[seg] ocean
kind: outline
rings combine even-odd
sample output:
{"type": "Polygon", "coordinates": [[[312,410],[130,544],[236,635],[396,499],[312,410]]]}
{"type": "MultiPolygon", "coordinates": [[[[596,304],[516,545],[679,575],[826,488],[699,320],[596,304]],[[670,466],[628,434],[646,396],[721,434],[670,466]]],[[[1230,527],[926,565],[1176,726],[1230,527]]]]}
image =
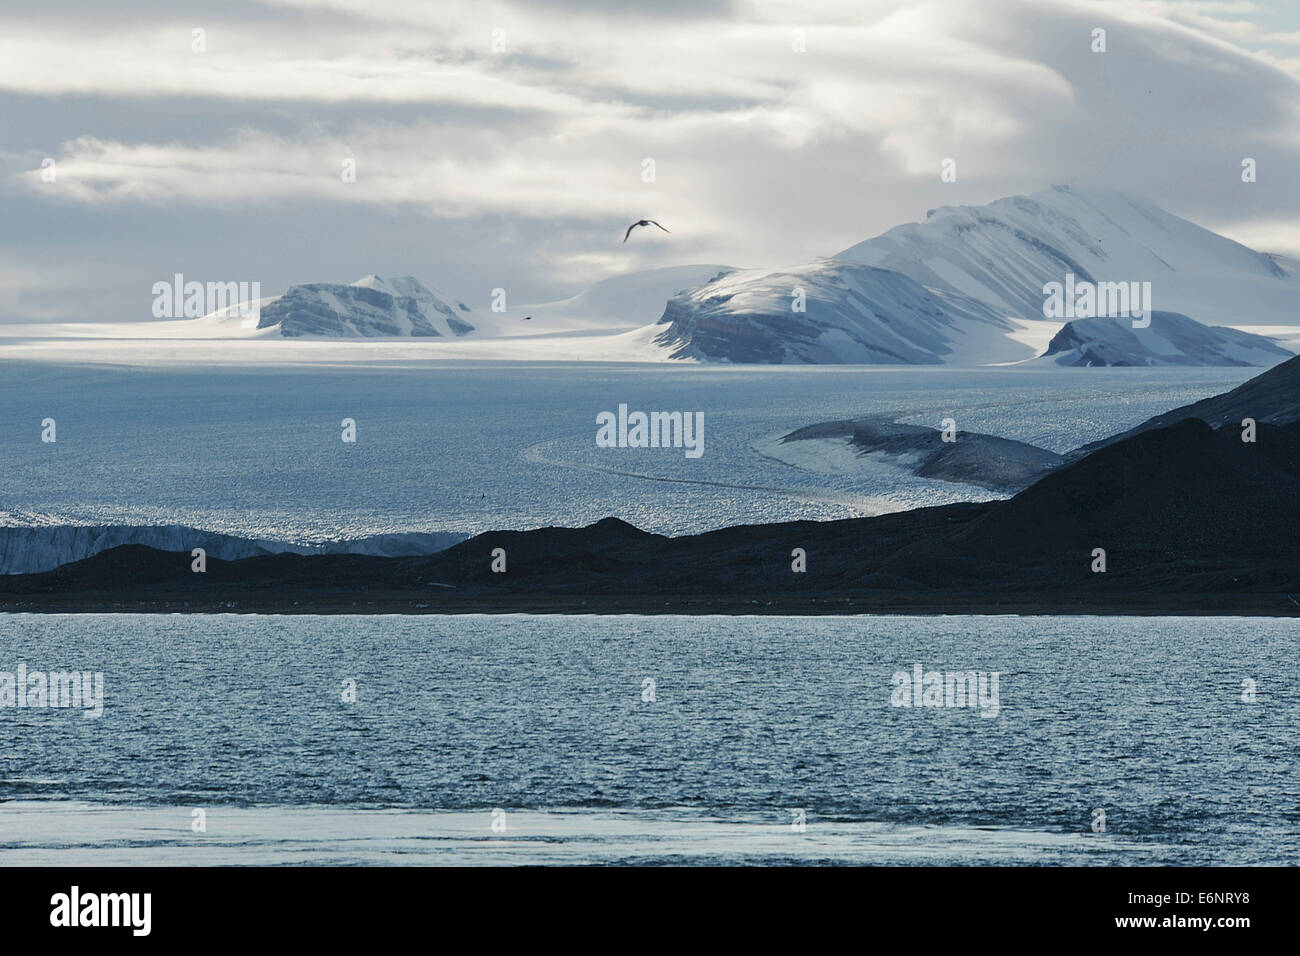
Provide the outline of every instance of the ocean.
{"type": "Polygon", "coordinates": [[[1300,857],[1300,788],[1293,737],[1300,720],[1295,650],[1300,624],[1291,619],[962,616],[860,616],[832,617],[60,615],[0,614],[0,704],[5,672],[79,671],[103,674],[102,717],[85,717],[85,707],[0,707],[0,863],[130,864],[291,863],[916,863],[1295,864],[1300,857]],[[921,672],[976,672],[987,678],[977,707],[945,694],[939,706],[901,706],[899,677],[921,672]]]}

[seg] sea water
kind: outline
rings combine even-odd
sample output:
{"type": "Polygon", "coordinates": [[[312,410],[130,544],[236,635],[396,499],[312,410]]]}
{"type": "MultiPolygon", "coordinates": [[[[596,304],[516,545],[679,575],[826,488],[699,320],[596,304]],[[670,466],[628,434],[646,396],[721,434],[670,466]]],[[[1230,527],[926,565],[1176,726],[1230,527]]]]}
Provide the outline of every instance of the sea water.
{"type": "Polygon", "coordinates": [[[1295,656],[1300,623],[1291,619],[965,616],[864,616],[842,617],[55,615],[0,615],[0,670],[102,672],[102,717],[73,708],[0,707],[0,863],[534,863],[683,862],[1293,864],[1300,860],[1300,788],[1295,745],[1300,709],[1295,656]],[[895,675],[921,671],[997,674],[997,708],[898,706],[895,675]]]}

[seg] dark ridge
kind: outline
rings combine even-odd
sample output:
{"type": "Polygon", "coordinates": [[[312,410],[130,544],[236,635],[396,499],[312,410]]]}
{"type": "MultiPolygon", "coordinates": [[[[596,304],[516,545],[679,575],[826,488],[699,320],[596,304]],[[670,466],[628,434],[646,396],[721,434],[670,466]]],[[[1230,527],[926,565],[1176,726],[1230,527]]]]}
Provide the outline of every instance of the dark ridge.
{"type": "Polygon", "coordinates": [[[1153,417],[1131,429],[1111,437],[1087,444],[1067,454],[1066,458],[1078,458],[1104,447],[1154,429],[1163,428],[1189,418],[1199,419],[1214,428],[1234,423],[1238,428],[1244,418],[1277,425],[1285,425],[1300,421],[1300,355],[1272,367],[1231,390],[1153,417]]]}
{"type": "Polygon", "coordinates": [[[1138,577],[1178,589],[1193,576],[1174,572],[1181,569],[1233,571],[1240,578],[1300,563],[1300,543],[1291,524],[1300,514],[1300,424],[1281,427],[1259,425],[1256,443],[1242,443],[1239,429],[1229,426],[1217,432],[1198,419],[1188,419],[1168,428],[1147,432],[1101,450],[1048,476],[1009,500],[1001,502],[954,535],[917,544],[889,566],[893,571],[938,587],[956,567],[979,563],[983,572],[967,567],[966,576],[978,575],[986,586],[1019,586],[1036,578],[1060,587],[1090,587],[1138,577]],[[1107,575],[1093,575],[1086,557],[1098,546],[1107,551],[1107,575]]]}

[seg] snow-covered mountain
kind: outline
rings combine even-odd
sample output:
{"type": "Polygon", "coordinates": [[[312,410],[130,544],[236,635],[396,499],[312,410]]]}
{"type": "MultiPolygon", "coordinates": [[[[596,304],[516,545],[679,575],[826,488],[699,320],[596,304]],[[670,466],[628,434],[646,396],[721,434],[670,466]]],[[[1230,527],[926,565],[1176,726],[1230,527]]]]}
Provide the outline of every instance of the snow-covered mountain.
{"type": "Polygon", "coordinates": [[[129,340],[122,348],[134,360],[140,339],[155,340],[155,354],[168,358],[180,340],[200,341],[205,354],[242,362],[256,351],[284,360],[356,353],[490,360],[940,364],[975,366],[1041,361],[1051,341],[1058,340],[1048,360],[1061,364],[1273,364],[1286,354],[1269,343],[1198,326],[1229,326],[1267,336],[1293,348],[1299,341],[1300,261],[1257,252],[1133,197],[1106,189],[1057,186],[1029,195],[1008,197],[982,206],[931,209],[925,221],[896,227],[830,257],[776,272],[697,264],[613,275],[566,299],[479,312],[408,277],[387,279],[372,275],[349,285],[312,282],[260,301],[257,319],[234,307],[197,320],[69,325],[44,334],[61,355],[104,354],[106,346],[90,340],[129,340]],[[1108,283],[1138,283],[1151,292],[1144,310],[1178,315],[1145,336],[1124,336],[1127,319],[1079,320],[1043,317],[1044,287],[1051,282],[1072,288],[1108,283]],[[247,347],[241,339],[272,339],[277,345],[247,347]],[[226,340],[233,346],[223,352],[211,343],[226,340]]]}
{"type": "Polygon", "coordinates": [[[246,319],[241,321],[235,307],[197,320],[215,326],[239,327],[252,333],[265,335],[269,330],[287,338],[310,337],[342,338],[409,337],[458,337],[474,331],[476,316],[473,310],[462,302],[448,303],[447,297],[436,294],[413,277],[384,278],[371,274],[351,284],[312,283],[293,286],[281,295],[261,300],[259,316],[255,324],[246,319]]]}
{"type": "Polygon", "coordinates": [[[356,282],[352,286],[369,288],[387,293],[396,299],[409,298],[416,300],[421,315],[442,334],[463,335],[473,331],[476,326],[469,320],[476,319],[476,313],[466,304],[427,287],[413,277],[407,276],[386,279],[371,273],[356,282]]]}
{"type": "Polygon", "coordinates": [[[674,357],[743,362],[1011,364],[1033,358],[1056,335],[1059,364],[1273,364],[1292,354],[1266,339],[1205,325],[1244,324],[1262,326],[1293,324],[1300,293],[1300,263],[1257,252],[1140,200],[1112,190],[1057,186],[1028,196],[1012,196],[980,207],[945,207],[930,211],[925,222],[900,226],[811,265],[775,273],[733,272],[670,299],[660,321],[669,327],[654,340],[674,357]],[[1079,285],[1103,282],[1150,283],[1149,309],[1167,316],[1140,335],[1126,318],[1086,320],[1063,332],[1061,319],[1044,319],[1044,285],[1065,282],[1068,275],[1079,285]],[[798,288],[807,293],[806,313],[791,307],[798,288]]]}
{"type": "Polygon", "coordinates": [[[1149,328],[1132,328],[1131,323],[1109,318],[1077,319],[1067,323],[1051,341],[1046,352],[1039,362],[1068,366],[1145,366],[1168,365],[1229,366],[1270,366],[1291,357],[1292,353],[1266,337],[1228,328],[1204,325],[1178,313],[1153,311],[1149,328]]]}
{"type": "Polygon", "coordinates": [[[1210,325],[1292,325],[1300,295],[1300,264],[1283,257],[1259,253],[1138,198],[1109,189],[1055,186],[1029,195],[1007,197],[982,206],[943,207],[929,211],[924,222],[901,225],[840,252],[836,258],[902,272],[929,288],[967,294],[1011,315],[1042,317],[1044,283],[1063,281],[1067,272],[1086,282],[1150,281],[1153,309],[1180,313],[1210,325]]]}
{"type": "MultiPolygon", "coordinates": [[[[899,272],[829,259],[781,272],[729,271],[698,287],[670,298],[660,321],[667,326],[654,340],[674,357],[745,363],[784,363],[939,364],[956,355],[983,355],[993,346],[1002,354],[1018,344],[1007,337],[1020,327],[980,301],[960,294],[928,289],[899,272]]],[[[1022,343],[1013,358],[1029,358],[1035,353],[1022,343]]]]}

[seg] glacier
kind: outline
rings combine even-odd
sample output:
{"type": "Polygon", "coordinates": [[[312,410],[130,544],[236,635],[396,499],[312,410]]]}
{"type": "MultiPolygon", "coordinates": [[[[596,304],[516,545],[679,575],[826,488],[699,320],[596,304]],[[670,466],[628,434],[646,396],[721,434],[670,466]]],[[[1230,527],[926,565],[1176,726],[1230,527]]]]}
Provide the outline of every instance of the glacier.
{"type": "Polygon", "coordinates": [[[121,545],[138,544],[166,551],[188,553],[195,548],[202,548],[208,556],[228,560],[279,553],[314,554],[356,554],[386,556],[424,555],[441,551],[465,539],[468,535],[454,532],[402,533],[377,534],[353,539],[304,543],[251,538],[202,530],[180,525],[139,526],[135,525],[84,525],[35,523],[0,525],[0,574],[15,574],[47,571],[72,561],[77,561],[121,545]]]}

